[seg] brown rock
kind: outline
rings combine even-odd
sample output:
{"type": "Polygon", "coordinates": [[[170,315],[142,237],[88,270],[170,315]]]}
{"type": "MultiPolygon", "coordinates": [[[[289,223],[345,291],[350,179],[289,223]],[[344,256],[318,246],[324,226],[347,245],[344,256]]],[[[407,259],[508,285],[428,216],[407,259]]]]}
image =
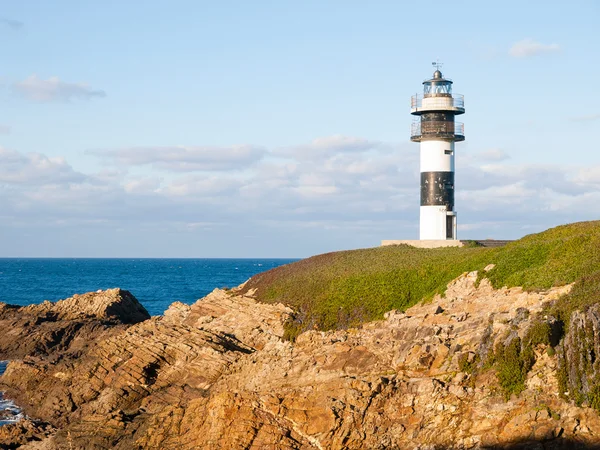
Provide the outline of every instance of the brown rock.
{"type": "MultiPolygon", "coordinates": [[[[0,426],[0,448],[4,448],[8,449],[15,448],[19,448],[24,449],[26,444],[30,442],[37,442],[42,441],[54,434],[56,430],[48,424],[38,421],[33,421],[29,419],[25,419],[16,423],[0,426]]],[[[30,449],[34,450],[35,447],[31,446],[30,449]]],[[[39,447],[40,450],[43,448],[39,447]]]]}
{"type": "Polygon", "coordinates": [[[111,325],[138,323],[151,317],[141,304],[127,291],[118,288],[80,295],[76,295],[71,298],[53,303],[46,301],[40,304],[22,307],[0,303],[0,330],[5,330],[0,343],[0,359],[12,359],[24,356],[55,354],[70,348],[75,352],[88,344],[96,334],[101,334],[111,325]]]}

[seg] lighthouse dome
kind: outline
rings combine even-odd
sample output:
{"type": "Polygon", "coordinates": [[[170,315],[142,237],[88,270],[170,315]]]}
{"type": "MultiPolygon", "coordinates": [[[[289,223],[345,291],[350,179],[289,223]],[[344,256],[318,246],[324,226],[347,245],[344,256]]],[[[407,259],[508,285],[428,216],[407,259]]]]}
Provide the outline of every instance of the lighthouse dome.
{"type": "Polygon", "coordinates": [[[433,79],[439,79],[443,78],[442,74],[440,70],[436,70],[433,75],[433,79]]]}

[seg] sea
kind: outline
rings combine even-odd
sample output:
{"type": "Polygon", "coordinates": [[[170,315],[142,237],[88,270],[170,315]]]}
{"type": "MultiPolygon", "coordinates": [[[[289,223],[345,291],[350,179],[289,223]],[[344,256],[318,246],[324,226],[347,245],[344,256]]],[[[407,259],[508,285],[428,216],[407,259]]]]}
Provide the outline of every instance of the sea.
{"type": "Polygon", "coordinates": [[[151,315],[161,315],[174,300],[190,304],[210,293],[215,288],[235,287],[256,274],[297,260],[295,259],[84,259],[0,258],[0,302],[19,305],[37,304],[45,300],[55,301],[88,292],[118,287],[129,291],[141,302],[151,315]]]}

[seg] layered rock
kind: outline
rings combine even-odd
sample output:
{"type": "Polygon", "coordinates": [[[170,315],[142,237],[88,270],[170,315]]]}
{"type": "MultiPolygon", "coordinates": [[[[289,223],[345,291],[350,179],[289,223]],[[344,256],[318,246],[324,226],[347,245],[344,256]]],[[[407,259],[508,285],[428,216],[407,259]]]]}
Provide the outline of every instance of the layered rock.
{"type": "Polygon", "coordinates": [[[27,413],[58,429],[40,441],[22,445],[20,449],[238,449],[245,449],[480,448],[518,444],[563,448],[600,442],[600,421],[594,409],[575,406],[558,396],[557,357],[548,355],[542,346],[536,348],[537,359],[527,378],[524,392],[505,400],[493,370],[482,369],[476,378],[470,372],[477,361],[483,362],[496,345],[511,336],[525,336],[534,316],[542,311],[543,305],[571,289],[567,286],[533,294],[517,288],[495,290],[484,280],[476,287],[477,273],[464,274],[450,285],[445,296],[403,312],[391,311],[384,320],[370,323],[359,329],[330,332],[306,331],[293,343],[283,340],[284,325],[293,311],[282,305],[262,305],[250,297],[218,290],[193,305],[173,304],[163,317],[155,317],[133,325],[112,322],[77,352],[70,346],[46,346],[47,354],[36,352],[37,346],[27,343],[23,352],[35,355],[10,364],[1,381],[10,394],[19,397],[27,413]]]}
{"type": "Polygon", "coordinates": [[[46,301],[40,304],[22,307],[0,303],[0,329],[3,333],[0,342],[0,359],[12,359],[26,356],[56,354],[66,350],[78,351],[94,340],[94,336],[99,336],[111,326],[135,323],[148,319],[150,315],[130,292],[119,289],[112,289],[80,295],[75,295],[71,298],[53,303],[46,301]]]}

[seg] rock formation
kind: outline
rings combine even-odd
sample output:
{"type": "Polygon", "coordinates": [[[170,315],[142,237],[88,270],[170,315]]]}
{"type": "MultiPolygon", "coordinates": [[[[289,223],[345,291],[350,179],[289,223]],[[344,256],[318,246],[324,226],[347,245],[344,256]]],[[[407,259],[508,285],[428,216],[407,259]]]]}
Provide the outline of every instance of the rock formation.
{"type": "Polygon", "coordinates": [[[366,324],[362,328],[327,332],[311,331],[301,334],[293,344],[283,339],[284,325],[293,312],[284,305],[265,305],[235,291],[217,290],[191,306],[175,302],[162,317],[150,317],[130,294],[116,290],[88,294],[61,302],[21,308],[0,305],[0,328],[10,335],[0,340],[0,359],[12,359],[0,382],[0,389],[18,401],[31,420],[0,428],[0,446],[22,450],[179,449],[454,449],[515,447],[532,448],[569,448],[600,443],[600,418],[592,407],[596,363],[596,346],[583,355],[572,349],[583,329],[593,344],[599,342],[596,310],[579,315],[556,356],[542,345],[535,346],[535,363],[525,379],[524,391],[507,399],[500,388],[495,371],[484,364],[496,346],[527,334],[533,318],[542,312],[543,306],[569,291],[570,285],[532,294],[518,288],[494,290],[485,279],[477,286],[477,272],[465,274],[450,284],[445,295],[402,312],[390,311],[384,320],[366,324]],[[589,386],[579,407],[559,397],[559,382],[589,386]],[[557,378],[565,361],[577,361],[585,369],[557,378]]]}
{"type": "Polygon", "coordinates": [[[0,359],[13,359],[25,356],[46,355],[59,356],[61,351],[70,349],[73,353],[92,342],[95,337],[117,325],[136,323],[151,318],[143,306],[127,291],[119,289],[112,289],[83,295],[76,295],[71,298],[53,303],[46,301],[40,304],[22,307],[0,303],[0,329],[3,333],[0,342],[0,359]]]}

